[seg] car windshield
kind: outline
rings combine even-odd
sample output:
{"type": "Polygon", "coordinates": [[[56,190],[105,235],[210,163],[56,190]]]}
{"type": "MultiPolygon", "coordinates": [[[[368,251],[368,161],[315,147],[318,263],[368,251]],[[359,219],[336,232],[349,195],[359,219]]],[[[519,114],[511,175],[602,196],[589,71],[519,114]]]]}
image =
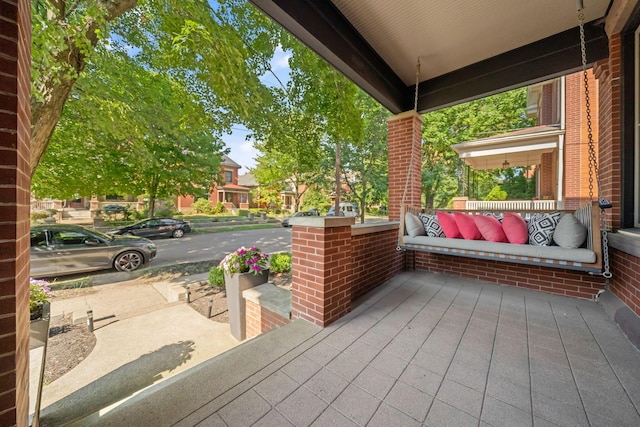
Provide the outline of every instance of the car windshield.
{"type": "Polygon", "coordinates": [[[91,233],[99,237],[110,241],[114,240],[114,237],[98,231],[96,230],[92,230],[91,233]]]}

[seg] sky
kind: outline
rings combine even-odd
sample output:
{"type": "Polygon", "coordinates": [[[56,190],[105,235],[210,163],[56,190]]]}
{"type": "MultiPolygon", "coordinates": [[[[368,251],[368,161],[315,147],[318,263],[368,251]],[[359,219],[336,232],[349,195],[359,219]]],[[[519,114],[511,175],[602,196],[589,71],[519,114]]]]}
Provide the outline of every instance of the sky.
{"type": "MultiPolygon", "coordinates": [[[[228,156],[243,167],[238,172],[243,175],[256,165],[255,158],[258,154],[257,150],[253,148],[253,142],[245,139],[249,133],[243,125],[232,125],[232,133],[223,135],[222,139],[227,148],[231,148],[228,156]]],[[[271,68],[281,81],[286,84],[289,79],[290,66],[288,62],[290,57],[290,53],[284,51],[278,46],[271,61],[271,68]]],[[[260,80],[265,84],[271,86],[276,86],[277,82],[273,75],[270,73],[261,76],[260,80]]]]}

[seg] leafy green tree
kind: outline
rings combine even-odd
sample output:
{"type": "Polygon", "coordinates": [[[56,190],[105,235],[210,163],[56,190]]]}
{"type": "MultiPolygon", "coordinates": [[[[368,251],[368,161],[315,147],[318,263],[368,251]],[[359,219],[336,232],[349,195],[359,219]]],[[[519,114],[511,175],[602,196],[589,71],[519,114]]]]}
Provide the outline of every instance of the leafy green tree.
{"type": "Polygon", "coordinates": [[[234,122],[249,121],[263,104],[260,99],[271,95],[259,81],[279,42],[277,25],[244,0],[218,0],[214,4],[201,0],[38,0],[32,2],[33,41],[32,56],[32,94],[31,105],[32,119],[31,164],[33,174],[47,148],[72,89],[81,74],[92,61],[96,46],[100,45],[126,52],[150,70],[169,75],[198,97],[209,113],[217,112],[217,119],[227,126],[234,122]]]}
{"type": "Polygon", "coordinates": [[[305,193],[303,200],[301,210],[308,210],[314,208],[318,209],[322,212],[327,212],[331,204],[330,198],[327,195],[329,191],[323,190],[319,190],[315,188],[309,188],[305,193]]]}
{"type": "Polygon", "coordinates": [[[153,216],[156,199],[181,194],[194,194],[210,188],[218,177],[223,147],[216,117],[207,110],[197,97],[166,75],[151,71],[121,52],[102,50],[88,70],[78,81],[48,152],[41,163],[31,184],[36,195],[69,198],[77,194],[143,194],[149,197],[149,217],[153,216]]]}
{"type": "Polygon", "coordinates": [[[508,194],[508,199],[521,200],[529,200],[535,196],[535,178],[527,178],[525,174],[528,168],[518,167],[513,167],[504,171],[504,180],[502,187],[508,194]]]}
{"type": "Polygon", "coordinates": [[[500,201],[507,200],[508,195],[506,191],[499,186],[495,186],[484,198],[484,200],[491,201],[500,201]]]}
{"type": "Polygon", "coordinates": [[[388,168],[387,155],[387,134],[386,119],[390,114],[380,105],[363,92],[359,92],[356,105],[361,112],[361,116],[363,131],[361,140],[350,143],[345,143],[342,147],[342,161],[344,181],[349,189],[351,200],[358,202],[360,206],[361,222],[364,222],[365,210],[368,203],[379,203],[387,191],[387,172],[388,168]]]}
{"type": "Polygon", "coordinates": [[[80,74],[85,68],[95,47],[102,38],[109,23],[121,16],[136,5],[137,0],[96,0],[92,1],[82,0],[38,0],[31,2],[32,10],[32,86],[31,109],[32,120],[31,143],[31,171],[32,175],[45,152],[71,90],[80,74]]]}
{"type": "MultiPolygon", "coordinates": [[[[450,147],[453,144],[490,136],[534,125],[533,119],[527,119],[525,114],[526,100],[526,88],[521,88],[489,97],[425,114],[422,131],[423,177],[422,187],[427,207],[440,207],[448,205],[453,195],[463,193],[466,185],[465,174],[457,155],[450,147]]],[[[475,171],[474,180],[479,198],[483,198],[495,185],[500,178],[502,170],[475,171]]]]}

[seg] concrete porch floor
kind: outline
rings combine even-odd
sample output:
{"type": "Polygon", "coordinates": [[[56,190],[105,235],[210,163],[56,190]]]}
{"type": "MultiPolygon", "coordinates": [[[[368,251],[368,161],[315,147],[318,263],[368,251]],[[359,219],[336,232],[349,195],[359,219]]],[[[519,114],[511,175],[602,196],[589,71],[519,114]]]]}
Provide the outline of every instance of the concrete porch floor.
{"type": "Polygon", "coordinates": [[[228,426],[422,426],[558,426],[640,426],[640,354],[597,303],[424,272],[407,272],[361,298],[350,314],[324,330],[301,320],[268,333],[143,392],[109,412],[81,421],[81,425],[228,426]]]}

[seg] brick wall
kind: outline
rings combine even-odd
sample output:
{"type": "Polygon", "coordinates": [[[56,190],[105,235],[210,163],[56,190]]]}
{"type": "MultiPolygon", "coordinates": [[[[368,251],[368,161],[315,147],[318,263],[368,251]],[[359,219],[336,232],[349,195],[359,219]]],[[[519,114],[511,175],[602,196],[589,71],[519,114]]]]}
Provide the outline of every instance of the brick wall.
{"type": "Polygon", "coordinates": [[[284,326],[291,321],[278,314],[252,301],[246,299],[246,338],[251,338],[275,328],[284,326]]]}
{"type": "Polygon", "coordinates": [[[302,221],[310,225],[296,225],[297,218],[292,221],[292,317],[305,319],[321,326],[326,326],[351,311],[351,287],[350,283],[351,261],[351,226],[354,222],[355,218],[333,217],[303,217],[302,221]]]}
{"type": "Polygon", "coordinates": [[[416,268],[495,283],[540,291],[554,294],[591,299],[600,290],[604,289],[605,284],[603,278],[575,271],[488,260],[477,259],[455,256],[418,252],[416,252],[416,268]]]}
{"type": "Polygon", "coordinates": [[[326,326],[348,313],[351,309],[351,300],[384,283],[404,269],[405,252],[396,251],[398,227],[398,223],[362,224],[352,227],[353,218],[308,218],[293,219],[292,242],[292,318],[303,318],[321,326],[326,326]]]}
{"type": "Polygon", "coordinates": [[[610,291],[614,294],[636,313],[640,316],[640,258],[615,249],[610,249],[612,278],[610,281],[610,291]]]}
{"type": "Polygon", "coordinates": [[[421,192],[421,131],[422,117],[412,111],[397,115],[388,119],[388,183],[389,205],[389,220],[398,220],[403,199],[405,204],[410,204],[414,206],[420,206],[421,192]]]}
{"type": "Polygon", "coordinates": [[[29,253],[29,202],[30,172],[29,159],[30,117],[30,2],[26,0],[12,1],[0,0],[0,112],[0,312],[0,425],[28,425],[29,311],[28,307],[29,253]]]}
{"type": "MultiPolygon", "coordinates": [[[[565,209],[575,209],[589,201],[589,163],[588,140],[588,123],[586,113],[585,87],[583,73],[579,72],[566,76],[566,87],[565,91],[566,101],[566,115],[565,158],[564,187],[565,209]]],[[[598,85],[592,71],[588,70],[587,74],[589,87],[592,131],[596,153],[598,149],[599,127],[598,112],[599,108],[598,99],[598,85]]],[[[597,184],[594,180],[594,196],[597,197],[597,184]]]]}
{"type": "Polygon", "coordinates": [[[369,291],[390,279],[401,272],[404,268],[404,252],[397,251],[398,228],[383,231],[363,234],[356,234],[358,229],[354,227],[351,240],[352,250],[352,298],[355,298],[369,291]]]}
{"type": "Polygon", "coordinates": [[[594,67],[594,73],[597,80],[599,93],[598,105],[599,109],[599,136],[600,146],[598,151],[600,178],[604,197],[613,202],[613,208],[608,213],[609,224],[607,228],[620,229],[621,221],[621,201],[620,184],[622,179],[621,172],[621,107],[622,91],[621,58],[622,50],[620,33],[609,36],[609,58],[598,62],[594,67]]]}

